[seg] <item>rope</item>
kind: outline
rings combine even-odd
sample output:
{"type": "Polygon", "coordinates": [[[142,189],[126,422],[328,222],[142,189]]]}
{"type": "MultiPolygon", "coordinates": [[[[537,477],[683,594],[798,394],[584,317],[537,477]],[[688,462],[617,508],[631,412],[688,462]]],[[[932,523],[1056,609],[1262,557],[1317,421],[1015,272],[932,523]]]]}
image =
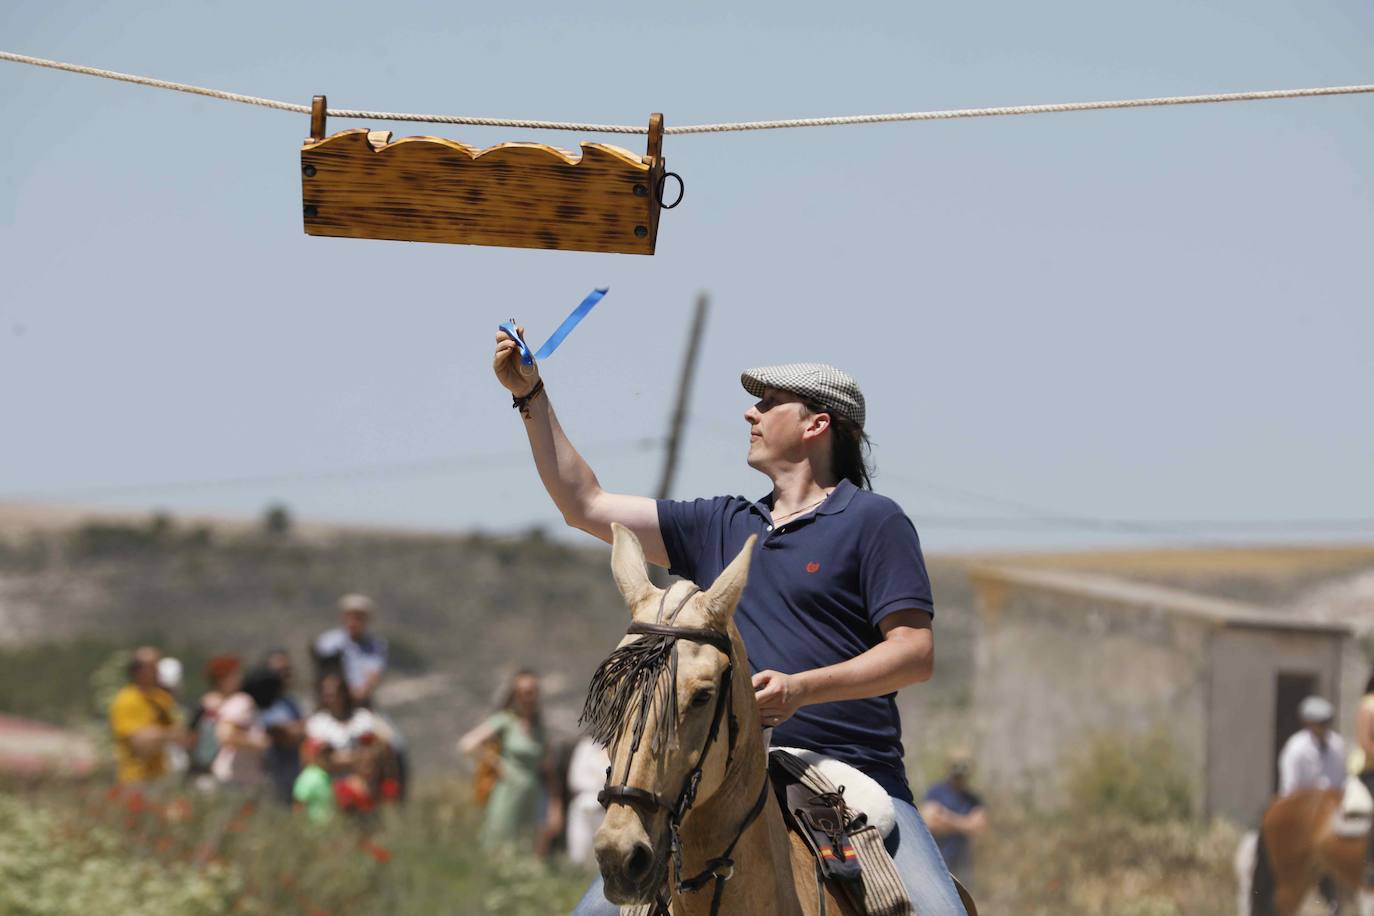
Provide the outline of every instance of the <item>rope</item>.
{"type": "Polygon", "coordinates": [[[1203,95],[997,107],[785,120],[724,123],[665,128],[664,134],[708,133],[885,123],[905,121],[923,121],[1122,109],[1311,97],[1374,92],[1374,85],[1351,86],[1227,93],[1203,95]]]}
{"type": "MultiPolygon", "coordinates": [[[[1343,86],[1063,103],[761,121],[734,122],[666,127],[663,133],[670,135],[714,133],[992,117],[1269,100],[1374,93],[1374,85],[1343,86]]],[[[648,134],[647,126],[513,119],[506,119],[330,108],[326,115],[334,118],[385,121],[399,121],[512,128],[526,130],[555,130],[587,133],[648,134]]],[[[302,114],[310,114],[310,106],[286,102],[0,51],[0,60],[32,65],[302,114]]]]}
{"type": "Polygon", "coordinates": [[[310,112],[310,106],[289,103],[235,93],[167,81],[40,58],[0,51],[0,59],[9,61],[132,83],[151,87],[178,91],[231,101],[305,114],[310,112]]]}

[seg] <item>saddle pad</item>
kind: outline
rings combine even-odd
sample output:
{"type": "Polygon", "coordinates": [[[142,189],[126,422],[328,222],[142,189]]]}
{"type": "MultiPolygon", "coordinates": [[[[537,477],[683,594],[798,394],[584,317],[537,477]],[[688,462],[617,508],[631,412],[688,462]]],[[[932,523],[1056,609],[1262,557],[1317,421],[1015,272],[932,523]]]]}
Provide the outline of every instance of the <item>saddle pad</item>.
{"type": "Polygon", "coordinates": [[[1335,835],[1345,837],[1363,837],[1370,833],[1371,821],[1374,817],[1374,801],[1367,787],[1357,777],[1351,776],[1346,779],[1341,807],[1334,815],[1331,828],[1335,835]]]}
{"type": "Polygon", "coordinates": [[[866,815],[867,822],[878,829],[879,835],[885,839],[895,827],[895,809],[890,796],[876,781],[853,766],[810,750],[775,746],[770,752],[782,751],[804,762],[836,787],[844,786],[843,796],[846,806],[854,812],[866,815]]]}

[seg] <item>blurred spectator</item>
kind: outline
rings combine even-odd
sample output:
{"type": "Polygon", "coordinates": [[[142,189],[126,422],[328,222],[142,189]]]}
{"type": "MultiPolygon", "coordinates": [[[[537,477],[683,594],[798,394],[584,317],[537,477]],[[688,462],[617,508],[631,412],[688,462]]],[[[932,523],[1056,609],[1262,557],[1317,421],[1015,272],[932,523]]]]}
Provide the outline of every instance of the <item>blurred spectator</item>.
{"type": "Polygon", "coordinates": [[[304,714],[299,702],[289,693],[293,677],[293,671],[290,656],[285,650],[277,649],[268,654],[264,667],[277,678],[281,689],[276,699],[261,711],[261,723],[266,730],[271,743],[264,757],[264,764],[276,798],[283,804],[291,805],[293,797],[293,788],[301,769],[300,746],[304,736],[304,714]]]}
{"type": "Polygon", "coordinates": [[[115,744],[118,782],[125,785],[144,785],[156,780],[166,772],[166,747],[178,737],[178,712],[174,698],[158,684],[158,667],[161,653],[155,648],[144,645],[133,652],[128,668],[129,683],[116,694],[109,709],[109,721],[115,744]]]}
{"type": "MultiPolygon", "coordinates": [[[[175,657],[163,657],[158,661],[157,672],[158,685],[172,696],[178,712],[178,721],[181,721],[182,701],[180,693],[183,683],[183,664],[175,657]]],[[[179,775],[187,773],[190,763],[187,747],[190,740],[190,732],[179,729],[176,740],[170,741],[165,745],[165,768],[168,773],[179,775]]]]}
{"type": "Polygon", "coordinates": [[[183,683],[183,665],[179,660],[173,657],[161,657],[157,666],[157,675],[158,685],[169,692],[175,697],[179,692],[183,683]]]}
{"type": "MultiPolygon", "coordinates": [[[[499,740],[499,761],[497,779],[486,804],[480,839],[485,848],[530,845],[538,833],[542,776],[546,773],[546,739],[539,702],[539,679],[532,671],[522,670],[513,676],[500,709],[460,738],[459,748],[463,753],[477,755],[494,740],[499,740]]],[[[562,804],[555,799],[546,808],[546,818],[561,820],[562,804]]],[[[561,831],[561,824],[552,824],[541,836],[561,831]]]]}
{"type": "Polygon", "coordinates": [[[394,800],[400,796],[400,785],[392,743],[395,737],[389,725],[371,710],[355,706],[341,676],[333,673],[324,675],[319,684],[319,709],[305,721],[306,738],[319,741],[330,748],[329,764],[340,809],[366,813],[380,800],[394,800]]]}
{"type": "Polygon", "coordinates": [[[331,629],[320,635],[314,643],[314,654],[323,674],[333,668],[341,673],[348,687],[353,705],[367,707],[372,705],[375,692],[386,671],[388,649],[386,640],[368,631],[376,604],[366,596],[358,594],[343,595],[338,603],[342,626],[331,629]]]}
{"type": "Polygon", "coordinates": [[[260,705],[272,702],[280,693],[280,680],[269,672],[256,670],[251,680],[245,680],[240,690],[230,695],[219,704],[216,716],[215,733],[218,749],[211,766],[211,773],[220,785],[248,789],[262,785],[265,779],[263,759],[270,743],[260,718],[260,705]]]}
{"type": "Polygon", "coordinates": [[[335,767],[349,766],[347,754],[362,746],[364,737],[370,735],[388,742],[392,732],[382,719],[370,710],[354,704],[351,693],[345,687],[339,674],[326,674],[320,681],[318,689],[318,709],[305,721],[305,736],[321,741],[333,748],[335,767]]]}
{"type": "Polygon", "coordinates": [[[931,786],[924,797],[922,813],[949,870],[965,887],[972,888],[975,869],[970,841],[987,828],[986,810],[980,797],[971,790],[970,783],[973,769],[971,757],[965,752],[955,751],[948,756],[946,779],[931,786]]]}
{"type": "Polygon", "coordinates": [[[201,784],[202,788],[211,788],[215,784],[208,774],[219,749],[216,731],[220,707],[228,697],[238,692],[242,681],[241,663],[237,657],[232,655],[219,655],[210,659],[207,664],[205,676],[210,689],[201,697],[191,723],[192,739],[190,772],[202,775],[205,779],[201,784]]]}
{"type": "Polygon", "coordinates": [[[610,763],[606,750],[589,737],[583,736],[576,743],[567,774],[567,791],[570,798],[567,811],[566,845],[569,859],[578,864],[589,864],[592,860],[592,845],[595,832],[600,826],[605,813],[597,797],[606,780],[606,771],[610,763]]]}
{"type": "Polygon", "coordinates": [[[294,782],[292,796],[297,808],[304,811],[311,822],[318,825],[327,824],[333,820],[335,813],[335,799],[328,771],[330,747],[318,739],[305,739],[300,746],[300,757],[304,765],[294,782]]]}
{"type": "Polygon", "coordinates": [[[1335,712],[1330,702],[1320,696],[1309,696],[1302,701],[1299,708],[1299,717],[1304,727],[1286,741],[1279,757],[1279,796],[1286,796],[1303,789],[1312,788],[1328,789],[1343,787],[1346,774],[1346,756],[1344,739],[1330,728],[1335,712]]]}

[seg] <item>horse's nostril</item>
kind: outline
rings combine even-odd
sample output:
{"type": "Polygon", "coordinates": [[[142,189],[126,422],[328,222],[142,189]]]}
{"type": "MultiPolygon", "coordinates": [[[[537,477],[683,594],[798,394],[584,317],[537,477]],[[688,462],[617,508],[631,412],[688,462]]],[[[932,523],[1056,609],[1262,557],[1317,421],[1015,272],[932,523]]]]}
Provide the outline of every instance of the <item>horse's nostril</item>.
{"type": "Polygon", "coordinates": [[[627,876],[634,880],[639,880],[645,876],[652,864],[652,853],[649,847],[643,844],[636,844],[626,864],[627,876]]]}

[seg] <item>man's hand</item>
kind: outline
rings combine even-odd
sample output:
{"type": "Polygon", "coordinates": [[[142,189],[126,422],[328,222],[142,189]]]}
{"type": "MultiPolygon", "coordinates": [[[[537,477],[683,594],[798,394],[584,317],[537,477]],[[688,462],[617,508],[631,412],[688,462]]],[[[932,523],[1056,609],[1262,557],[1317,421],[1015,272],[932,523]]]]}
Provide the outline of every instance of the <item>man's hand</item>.
{"type": "MultiPolygon", "coordinates": [[[[521,360],[519,346],[504,330],[496,335],[497,346],[493,360],[493,369],[499,382],[518,398],[527,394],[534,388],[540,377],[537,363],[526,366],[521,360]]],[[[517,327],[517,331],[523,339],[526,330],[522,327],[517,327]]]]}
{"type": "Polygon", "coordinates": [[[754,675],[752,681],[756,699],[762,723],[766,727],[772,727],[780,724],[788,719],[805,703],[804,696],[805,692],[803,682],[798,676],[786,674],[772,670],[764,670],[754,675]]]}

